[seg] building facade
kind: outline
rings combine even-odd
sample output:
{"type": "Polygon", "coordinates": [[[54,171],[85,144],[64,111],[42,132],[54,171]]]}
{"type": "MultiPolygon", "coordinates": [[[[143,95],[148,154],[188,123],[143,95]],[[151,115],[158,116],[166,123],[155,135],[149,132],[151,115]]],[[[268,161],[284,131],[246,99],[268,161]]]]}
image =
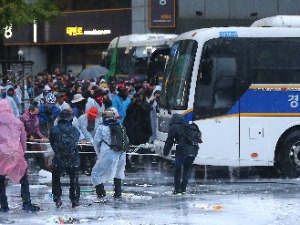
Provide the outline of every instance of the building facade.
{"type": "Polygon", "coordinates": [[[300,0],[188,0],[109,0],[67,0],[62,0],[57,3],[64,14],[51,23],[47,22],[28,25],[24,26],[17,30],[8,27],[4,41],[9,59],[18,59],[18,51],[23,50],[22,60],[34,61],[33,71],[36,73],[46,69],[53,71],[55,67],[65,71],[72,70],[76,73],[91,65],[105,65],[104,56],[110,41],[117,36],[135,33],[174,33],[179,34],[189,30],[214,26],[250,26],[255,20],[274,15],[297,15],[300,10],[300,0]]]}

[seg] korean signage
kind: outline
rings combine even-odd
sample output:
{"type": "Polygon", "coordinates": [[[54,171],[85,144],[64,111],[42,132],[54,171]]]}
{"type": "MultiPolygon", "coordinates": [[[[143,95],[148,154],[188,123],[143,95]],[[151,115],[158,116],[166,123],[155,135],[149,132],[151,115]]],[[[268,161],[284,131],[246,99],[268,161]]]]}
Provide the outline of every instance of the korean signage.
{"type": "Polygon", "coordinates": [[[95,29],[89,30],[84,30],[84,27],[80,26],[71,26],[66,28],[66,34],[70,36],[75,36],[92,35],[106,35],[111,34],[111,30],[99,30],[95,29]]]}
{"type": "Polygon", "coordinates": [[[23,26],[17,29],[13,27],[7,26],[4,41],[5,45],[27,44],[30,45],[35,44],[39,45],[62,44],[78,44],[109,43],[114,38],[120,35],[127,35],[131,33],[131,8],[125,8],[127,9],[111,10],[86,11],[74,12],[67,12],[57,18],[52,22],[37,22],[36,27],[32,24],[23,26]]]}
{"type": "Polygon", "coordinates": [[[175,0],[149,0],[149,27],[152,28],[160,28],[175,27],[175,0]]]}

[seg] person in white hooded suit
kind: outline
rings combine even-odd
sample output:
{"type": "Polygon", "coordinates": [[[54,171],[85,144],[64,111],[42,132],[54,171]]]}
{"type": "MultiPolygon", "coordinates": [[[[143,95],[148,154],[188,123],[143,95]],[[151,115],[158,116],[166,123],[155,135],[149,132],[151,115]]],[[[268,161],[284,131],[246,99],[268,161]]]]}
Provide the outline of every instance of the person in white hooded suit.
{"type": "Polygon", "coordinates": [[[111,142],[111,133],[109,125],[116,123],[121,123],[118,121],[119,115],[116,108],[112,107],[105,110],[102,114],[102,118],[103,122],[98,128],[94,137],[94,147],[97,154],[97,161],[95,165],[92,170],[92,182],[96,189],[96,193],[98,198],[102,198],[106,196],[106,192],[104,188],[104,183],[113,179],[114,181],[114,198],[121,198],[121,181],[125,176],[124,172],[126,163],[126,152],[118,151],[113,150],[109,145],[111,142]]]}

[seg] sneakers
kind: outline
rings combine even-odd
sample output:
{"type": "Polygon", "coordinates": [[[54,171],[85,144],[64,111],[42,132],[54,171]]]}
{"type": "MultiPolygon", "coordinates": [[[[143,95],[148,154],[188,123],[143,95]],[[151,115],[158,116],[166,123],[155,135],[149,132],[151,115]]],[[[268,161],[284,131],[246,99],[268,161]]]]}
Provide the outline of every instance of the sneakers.
{"type": "Polygon", "coordinates": [[[183,193],[179,191],[175,191],[175,189],[172,194],[175,196],[181,196],[182,194],[183,193]]]}
{"type": "Polygon", "coordinates": [[[36,206],[38,205],[33,204],[29,204],[27,205],[23,205],[22,209],[28,212],[36,212],[40,210],[40,207],[36,206]]]}
{"type": "Polygon", "coordinates": [[[61,208],[62,206],[62,201],[59,199],[55,201],[55,204],[57,208],[61,208]]]}
{"type": "Polygon", "coordinates": [[[79,206],[79,203],[77,202],[72,202],[72,208],[75,208],[79,206]]]}
{"type": "Polygon", "coordinates": [[[8,212],[9,211],[9,207],[6,205],[1,205],[0,210],[2,212],[8,212]]]}

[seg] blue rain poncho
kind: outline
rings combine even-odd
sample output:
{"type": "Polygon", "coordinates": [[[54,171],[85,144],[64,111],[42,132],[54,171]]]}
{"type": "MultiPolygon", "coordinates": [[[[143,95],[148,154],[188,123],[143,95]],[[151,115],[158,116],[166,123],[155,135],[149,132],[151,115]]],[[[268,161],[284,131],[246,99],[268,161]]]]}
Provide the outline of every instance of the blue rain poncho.
{"type": "Polygon", "coordinates": [[[118,152],[111,149],[106,143],[111,144],[110,129],[108,125],[101,124],[98,128],[94,137],[94,147],[97,154],[97,161],[92,170],[92,182],[94,186],[111,180],[114,178],[123,179],[125,176],[124,172],[126,163],[126,152],[118,152]]]}

